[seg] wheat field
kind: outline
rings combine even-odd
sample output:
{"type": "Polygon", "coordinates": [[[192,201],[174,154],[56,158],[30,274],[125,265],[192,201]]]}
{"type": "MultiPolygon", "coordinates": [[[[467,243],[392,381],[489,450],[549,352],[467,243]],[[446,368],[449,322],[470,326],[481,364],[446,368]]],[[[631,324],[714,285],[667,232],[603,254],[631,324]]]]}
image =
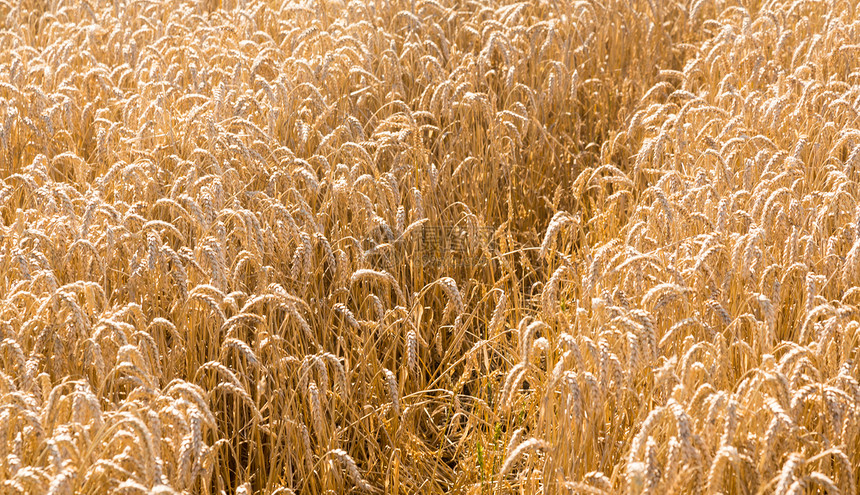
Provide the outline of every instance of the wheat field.
{"type": "Polygon", "coordinates": [[[3,493],[97,494],[582,493],[857,494],[860,471],[860,7],[857,0],[541,0],[514,2],[503,0],[114,0],[0,0],[0,485],[3,493]]]}

